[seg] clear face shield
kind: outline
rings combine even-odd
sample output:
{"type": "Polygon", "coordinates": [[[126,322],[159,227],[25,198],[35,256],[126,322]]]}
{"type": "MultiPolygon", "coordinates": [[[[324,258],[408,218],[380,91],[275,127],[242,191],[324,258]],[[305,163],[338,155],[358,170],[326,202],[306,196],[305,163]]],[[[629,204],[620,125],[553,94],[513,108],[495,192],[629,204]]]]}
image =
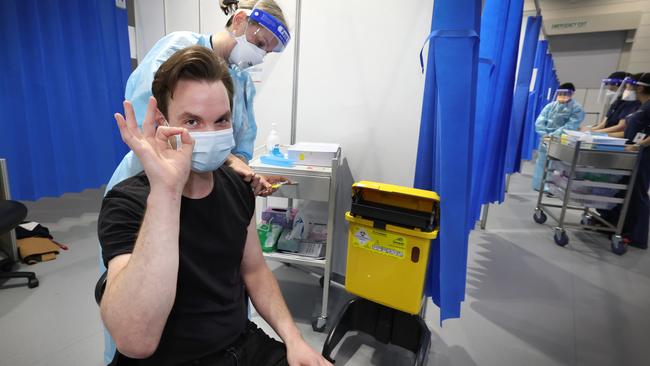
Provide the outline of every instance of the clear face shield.
{"type": "Polygon", "coordinates": [[[597,103],[610,103],[614,101],[617,94],[617,91],[624,79],[611,79],[602,79],[600,89],[598,96],[597,103]]]}
{"type": "Polygon", "coordinates": [[[553,100],[555,100],[559,102],[560,103],[567,103],[571,100],[573,93],[573,91],[569,89],[557,89],[554,94],[553,100]]]}
{"type": "Polygon", "coordinates": [[[645,83],[638,81],[636,81],[629,77],[626,77],[623,81],[617,92],[617,97],[620,96],[622,100],[627,101],[633,101],[637,100],[636,89],[637,86],[650,86],[650,84],[645,83]]]}
{"type": "Polygon", "coordinates": [[[229,62],[238,66],[242,69],[249,71],[254,71],[253,68],[260,69],[257,65],[261,65],[268,53],[274,52],[278,53],[283,51],[286,47],[290,39],[289,33],[285,25],[270,14],[260,9],[255,8],[251,10],[242,9],[237,12],[244,12],[247,16],[247,21],[244,30],[232,35],[237,42],[229,57],[229,62]]]}

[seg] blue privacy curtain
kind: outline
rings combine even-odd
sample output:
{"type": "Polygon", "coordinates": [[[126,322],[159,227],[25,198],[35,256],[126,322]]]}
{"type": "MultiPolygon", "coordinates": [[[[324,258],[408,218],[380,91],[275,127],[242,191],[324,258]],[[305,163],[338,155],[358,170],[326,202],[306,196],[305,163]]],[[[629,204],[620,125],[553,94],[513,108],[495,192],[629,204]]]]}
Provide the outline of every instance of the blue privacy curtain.
{"type": "Polygon", "coordinates": [[[440,236],[433,242],[427,277],[426,293],[440,308],[442,320],[460,316],[460,306],[464,298],[465,289],[469,211],[470,207],[472,152],[478,55],[479,47],[478,33],[480,24],[481,0],[435,0],[429,46],[414,187],[437,191],[441,198],[440,236]]]}
{"type": "Polygon", "coordinates": [[[533,90],[529,95],[528,105],[526,111],[524,138],[521,156],[521,160],[531,160],[533,150],[537,148],[537,138],[534,127],[535,121],[545,103],[546,92],[543,88],[545,67],[548,44],[546,40],[542,40],[538,42],[535,55],[534,70],[533,76],[535,81],[533,90]]]}
{"type": "Polygon", "coordinates": [[[0,88],[0,112],[4,137],[0,149],[0,157],[7,159],[12,195],[15,199],[34,200],[44,196],[58,196],[66,192],[75,192],[105,184],[126,150],[112,116],[122,108],[124,86],[130,72],[130,60],[126,10],[115,8],[115,1],[99,0],[5,0],[0,3],[0,40],[4,49],[0,62],[2,73],[0,88]]]}
{"type": "Polygon", "coordinates": [[[511,174],[520,171],[520,167],[521,151],[523,143],[525,118],[527,109],[535,57],[535,53],[542,21],[542,16],[528,17],[520,59],[517,79],[514,91],[510,120],[506,152],[506,159],[504,169],[504,174],[511,174]]]}
{"type": "Polygon", "coordinates": [[[504,188],[504,180],[503,169],[506,151],[518,50],[523,8],[523,0],[485,0],[481,20],[481,38],[479,56],[476,108],[476,118],[474,130],[473,173],[471,219],[468,227],[470,231],[480,214],[480,206],[486,203],[503,200],[504,188]]]}

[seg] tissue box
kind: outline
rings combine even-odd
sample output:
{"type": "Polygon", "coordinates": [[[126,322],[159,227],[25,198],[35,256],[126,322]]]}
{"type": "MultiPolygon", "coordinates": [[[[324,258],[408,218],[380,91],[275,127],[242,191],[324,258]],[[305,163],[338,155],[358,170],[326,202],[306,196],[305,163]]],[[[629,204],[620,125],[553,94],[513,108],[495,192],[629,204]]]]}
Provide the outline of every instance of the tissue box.
{"type": "Polygon", "coordinates": [[[293,226],[293,222],[298,210],[294,208],[290,211],[286,208],[267,207],[261,214],[262,220],[269,223],[281,225],[284,229],[291,229],[293,226]]]}
{"type": "Polygon", "coordinates": [[[292,160],[297,164],[302,165],[310,165],[330,167],[331,165],[331,160],[336,157],[336,154],[339,148],[339,144],[321,143],[298,143],[288,147],[288,158],[292,160]]]}

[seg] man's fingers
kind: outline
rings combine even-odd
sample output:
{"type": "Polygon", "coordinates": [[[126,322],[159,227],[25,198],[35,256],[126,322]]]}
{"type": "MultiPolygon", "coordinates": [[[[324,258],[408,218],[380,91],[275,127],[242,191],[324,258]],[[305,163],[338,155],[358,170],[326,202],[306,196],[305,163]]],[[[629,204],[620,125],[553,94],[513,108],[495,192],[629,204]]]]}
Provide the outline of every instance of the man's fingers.
{"type": "Polygon", "coordinates": [[[178,127],[159,126],[156,130],[156,137],[160,139],[166,139],[173,136],[177,135],[181,135],[186,129],[179,127],[178,127]]]}
{"type": "Polygon", "coordinates": [[[144,134],[145,137],[154,136],[155,132],[154,122],[157,106],[157,102],[155,98],[151,96],[148,101],[145,117],[142,125],[144,134]]]}
{"type": "Polygon", "coordinates": [[[123,116],[119,113],[114,113],[114,117],[118,125],[119,130],[123,141],[128,145],[131,138],[131,134],[128,128],[125,120],[123,116]]]}
{"type": "Polygon", "coordinates": [[[181,143],[182,145],[178,147],[177,148],[183,151],[185,155],[191,157],[194,148],[195,140],[192,138],[187,130],[187,129],[182,128],[181,139],[181,143]]]}
{"type": "Polygon", "coordinates": [[[141,133],[137,125],[137,122],[132,104],[128,101],[125,100],[123,103],[125,113],[126,125],[130,132],[133,137],[141,137],[141,133]]]}

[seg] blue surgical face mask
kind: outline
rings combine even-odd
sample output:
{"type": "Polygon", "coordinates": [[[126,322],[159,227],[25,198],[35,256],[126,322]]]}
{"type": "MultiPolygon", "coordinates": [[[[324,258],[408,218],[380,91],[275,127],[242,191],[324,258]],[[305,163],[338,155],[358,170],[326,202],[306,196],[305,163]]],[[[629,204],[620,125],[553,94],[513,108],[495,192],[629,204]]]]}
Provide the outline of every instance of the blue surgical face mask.
{"type": "MultiPolygon", "coordinates": [[[[204,132],[189,132],[190,136],[195,140],[195,143],[192,155],[192,171],[199,173],[211,172],[217,170],[226,160],[235,144],[232,127],[224,130],[204,132]]],[[[180,136],[177,135],[177,144],[180,136]]]]}

